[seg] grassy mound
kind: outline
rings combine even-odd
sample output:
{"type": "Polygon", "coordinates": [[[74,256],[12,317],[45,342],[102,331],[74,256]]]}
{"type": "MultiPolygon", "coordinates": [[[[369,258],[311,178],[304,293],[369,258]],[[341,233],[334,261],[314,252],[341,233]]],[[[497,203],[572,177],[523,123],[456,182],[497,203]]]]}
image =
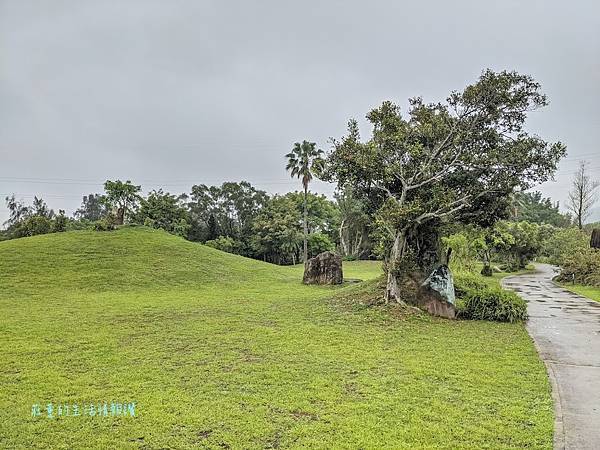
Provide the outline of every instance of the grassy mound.
{"type": "MultiPolygon", "coordinates": [[[[0,448],[524,448],[552,448],[552,404],[545,372],[522,325],[442,320],[418,314],[397,317],[379,308],[361,308],[362,300],[378,295],[375,282],[339,287],[302,286],[299,267],[280,267],[230,255],[156,231],[126,228],[113,233],[75,232],[0,242],[0,448]],[[106,402],[136,402],[136,417],[98,416],[56,416],[58,404],[99,404],[106,402]],[[41,417],[31,417],[33,404],[41,404],[41,417]],[[46,404],[54,404],[54,418],[47,418],[46,404]]],[[[380,275],[379,262],[345,263],[346,277],[366,279],[380,275]]]]}

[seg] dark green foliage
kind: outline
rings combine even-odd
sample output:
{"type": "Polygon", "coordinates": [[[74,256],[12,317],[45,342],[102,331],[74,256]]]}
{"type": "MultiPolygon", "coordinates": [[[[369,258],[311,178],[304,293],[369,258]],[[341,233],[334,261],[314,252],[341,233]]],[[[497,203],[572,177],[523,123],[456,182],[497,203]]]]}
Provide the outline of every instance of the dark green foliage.
{"type": "Polygon", "coordinates": [[[98,221],[94,222],[94,230],[99,231],[112,231],[116,229],[117,221],[116,217],[112,213],[108,213],[105,217],[98,221]]]}
{"type": "Polygon", "coordinates": [[[98,194],[90,194],[83,197],[82,204],[80,208],[74,213],[75,218],[81,220],[96,221],[101,219],[108,213],[105,196],[98,194]]]}
{"type": "Polygon", "coordinates": [[[301,213],[296,207],[294,200],[288,196],[276,196],[270,200],[257,217],[253,224],[254,242],[257,255],[262,259],[279,264],[295,264],[299,259],[299,252],[302,242],[301,213]]]}
{"type": "Polygon", "coordinates": [[[232,238],[240,243],[239,248],[244,256],[252,256],[251,246],[253,223],[258,214],[262,210],[269,198],[265,191],[255,189],[250,183],[244,181],[237,183],[228,181],[220,186],[194,185],[187,206],[189,214],[190,229],[187,235],[189,240],[203,242],[216,239],[220,236],[232,238]]]}
{"type": "Polygon", "coordinates": [[[30,209],[32,215],[37,216],[44,217],[51,220],[54,216],[54,211],[48,207],[45,201],[41,198],[34,196],[32,207],[30,209]]]}
{"type": "Polygon", "coordinates": [[[5,197],[6,204],[9,211],[9,216],[8,220],[4,223],[8,228],[8,235],[11,236],[10,229],[14,227],[31,215],[31,208],[27,206],[21,201],[17,201],[14,195],[5,197]]]}
{"type": "Polygon", "coordinates": [[[15,227],[13,231],[13,237],[16,238],[32,236],[37,235],[50,233],[52,230],[52,222],[49,218],[44,216],[35,215],[26,219],[15,227]]]}
{"type": "Polygon", "coordinates": [[[232,237],[226,237],[220,236],[216,239],[205,241],[205,245],[226,252],[235,254],[239,252],[238,243],[232,237]]]}
{"type": "Polygon", "coordinates": [[[579,284],[600,287],[600,250],[586,247],[572,250],[569,254],[565,256],[562,262],[561,272],[557,281],[569,282],[573,281],[573,275],[575,275],[575,282],[579,284]]]}
{"type": "Polygon", "coordinates": [[[32,206],[27,206],[22,202],[16,200],[14,194],[10,197],[6,197],[6,201],[9,212],[9,219],[4,223],[8,226],[3,236],[7,239],[12,239],[50,233],[52,232],[65,231],[67,224],[67,219],[61,210],[59,215],[55,216],[54,211],[48,207],[44,200],[35,196],[33,202],[32,206]]]}
{"type": "Polygon", "coordinates": [[[498,287],[479,287],[477,288],[467,288],[458,302],[459,317],[466,319],[495,321],[504,322],[515,322],[527,320],[527,306],[526,301],[513,292],[505,291],[498,287]]]}
{"type": "Polygon", "coordinates": [[[64,232],[67,230],[68,220],[65,214],[65,210],[59,210],[59,215],[55,216],[52,227],[52,231],[55,232],[64,232]]]}
{"type": "Polygon", "coordinates": [[[503,243],[497,246],[501,249],[499,253],[506,265],[507,271],[516,271],[525,268],[530,261],[541,253],[548,238],[552,237],[555,231],[553,227],[548,225],[540,225],[524,221],[520,222],[510,222],[504,221],[498,223],[493,231],[497,239],[503,243]]]}
{"type": "Polygon", "coordinates": [[[335,244],[331,240],[328,235],[320,232],[316,232],[318,233],[313,233],[308,236],[308,252],[309,258],[317,255],[320,253],[327,251],[335,251],[335,244]]]}
{"type": "Polygon", "coordinates": [[[544,242],[544,246],[542,253],[547,259],[549,263],[560,266],[564,264],[566,260],[575,254],[585,252],[589,247],[589,235],[574,226],[573,227],[562,229],[556,229],[553,234],[548,237],[544,242]]]}
{"type": "MultiPolygon", "coordinates": [[[[327,235],[332,242],[337,242],[340,212],[336,204],[327,198],[325,195],[308,192],[306,196],[307,220],[307,227],[308,235],[319,232],[327,235]]],[[[300,192],[295,191],[283,195],[290,199],[301,214],[303,213],[304,194],[300,192]]]]}
{"type": "Polygon", "coordinates": [[[550,198],[543,198],[541,192],[517,192],[511,197],[510,218],[513,221],[526,221],[539,224],[548,224],[557,227],[567,227],[571,225],[571,216],[560,213],[558,202],[554,205],[550,198]]]}
{"type": "Polygon", "coordinates": [[[125,183],[119,180],[113,181],[107,180],[104,185],[105,192],[104,201],[108,207],[115,210],[115,215],[116,225],[123,225],[129,212],[136,207],[140,199],[141,186],[133,185],[128,179],[125,183]]]}
{"type": "MultiPolygon", "coordinates": [[[[397,105],[387,101],[367,114],[367,118],[372,126],[372,136],[364,142],[361,138],[356,119],[349,122],[347,135],[334,143],[334,149],[328,156],[323,178],[337,183],[340,188],[350,187],[369,209],[377,211],[377,223],[385,237],[385,256],[389,257],[390,273],[394,274],[405,252],[412,252],[416,258],[415,263],[426,273],[436,252],[434,233],[446,222],[461,222],[489,226],[506,215],[509,195],[516,189],[526,189],[551,177],[566,149],[561,143],[552,144],[526,132],[525,124],[528,113],[548,104],[539,84],[530,76],[505,71],[497,73],[486,69],[477,82],[451,94],[445,103],[426,103],[420,98],[411,98],[408,113],[403,117],[397,105]],[[420,243],[428,243],[430,248],[424,251],[420,243]],[[431,234],[433,239],[422,239],[423,234],[431,234]]],[[[389,275],[386,290],[387,299],[400,297],[397,279],[389,275]]]]}
{"type": "Polygon", "coordinates": [[[189,228],[188,221],[188,213],[186,209],[181,196],[177,196],[165,193],[161,189],[150,192],[147,197],[141,199],[139,208],[133,216],[133,220],[137,223],[158,229],[162,229],[172,234],[186,236],[189,228]]]}
{"type": "Polygon", "coordinates": [[[479,276],[474,274],[468,273],[454,273],[454,279],[455,293],[457,298],[464,298],[468,292],[474,291],[483,290],[490,286],[479,276]]]}

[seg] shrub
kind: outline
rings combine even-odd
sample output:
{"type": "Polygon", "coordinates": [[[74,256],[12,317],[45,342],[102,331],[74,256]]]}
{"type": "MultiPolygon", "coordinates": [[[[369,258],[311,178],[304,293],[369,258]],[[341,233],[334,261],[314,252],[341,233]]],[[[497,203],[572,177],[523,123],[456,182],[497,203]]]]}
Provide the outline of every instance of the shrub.
{"type": "Polygon", "coordinates": [[[576,249],[569,255],[564,257],[560,275],[557,277],[558,281],[572,281],[572,276],[575,275],[575,281],[580,284],[600,287],[600,249],[585,248],[583,249],[576,249]]]}
{"type": "Polygon", "coordinates": [[[456,273],[454,276],[454,281],[455,291],[456,297],[460,298],[464,298],[468,293],[474,290],[482,290],[487,289],[488,285],[480,276],[470,273],[456,273]]]}
{"type": "Polygon", "coordinates": [[[496,321],[503,322],[515,322],[522,321],[527,319],[527,306],[525,301],[515,293],[497,288],[486,287],[482,289],[469,289],[465,296],[461,300],[458,305],[459,317],[467,319],[496,321]]]}
{"type": "Polygon", "coordinates": [[[14,237],[25,237],[38,235],[50,233],[52,230],[52,221],[47,217],[39,215],[35,215],[28,218],[24,221],[18,225],[14,232],[14,237]]]}
{"type": "Polygon", "coordinates": [[[543,251],[543,255],[547,257],[547,261],[552,264],[559,265],[563,265],[567,259],[578,253],[587,251],[589,249],[590,238],[588,234],[580,230],[576,227],[557,229],[555,233],[546,240],[543,251]]]}
{"type": "Polygon", "coordinates": [[[116,217],[111,213],[104,218],[98,221],[94,224],[94,229],[97,231],[110,231],[115,230],[116,226],[116,217]]]}
{"type": "Polygon", "coordinates": [[[205,245],[210,247],[219,250],[229,253],[237,253],[238,248],[240,244],[231,237],[219,236],[217,239],[205,241],[205,245]]]}
{"type": "Polygon", "coordinates": [[[53,224],[52,231],[55,232],[65,232],[67,229],[68,220],[66,216],[65,217],[65,212],[64,210],[60,210],[58,215],[55,218],[53,224]]]}

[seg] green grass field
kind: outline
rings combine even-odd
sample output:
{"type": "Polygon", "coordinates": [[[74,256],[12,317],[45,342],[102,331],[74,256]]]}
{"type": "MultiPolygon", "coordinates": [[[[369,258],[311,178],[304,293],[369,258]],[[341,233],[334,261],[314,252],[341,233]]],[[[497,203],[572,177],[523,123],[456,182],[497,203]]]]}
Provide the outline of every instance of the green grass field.
{"type": "MultiPolygon", "coordinates": [[[[299,267],[280,267],[228,254],[154,230],[127,228],[114,232],[73,232],[0,242],[0,448],[229,448],[236,449],[283,448],[362,449],[435,448],[552,448],[553,418],[550,388],[545,371],[522,324],[437,320],[420,313],[401,318],[382,308],[345,308],[344,301],[374,288],[374,281],[339,287],[302,286],[299,267]],[[48,402],[74,404],[136,402],[135,417],[88,416],[48,418],[44,408],[48,402]],[[32,417],[32,404],[42,404],[42,416],[32,417]]],[[[345,263],[346,277],[370,280],[381,274],[380,262],[345,263]]]]}

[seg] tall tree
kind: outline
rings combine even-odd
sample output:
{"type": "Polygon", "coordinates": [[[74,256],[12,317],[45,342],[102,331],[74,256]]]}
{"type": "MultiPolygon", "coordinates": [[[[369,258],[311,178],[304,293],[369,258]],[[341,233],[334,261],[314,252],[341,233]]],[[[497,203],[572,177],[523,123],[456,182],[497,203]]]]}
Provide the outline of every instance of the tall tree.
{"type": "Polygon", "coordinates": [[[558,227],[566,227],[571,225],[571,215],[561,214],[558,202],[554,204],[551,199],[542,197],[541,192],[537,191],[535,192],[515,192],[511,199],[511,210],[510,219],[514,221],[527,221],[540,224],[546,223],[558,227]]]}
{"type": "Polygon", "coordinates": [[[105,199],[106,203],[117,210],[116,215],[116,225],[123,225],[128,211],[129,211],[136,206],[140,198],[139,193],[142,187],[134,185],[128,179],[125,183],[119,180],[114,181],[107,180],[104,185],[105,193],[106,191],[105,199]]]}
{"type": "Polygon", "coordinates": [[[231,237],[244,243],[240,248],[249,249],[250,239],[252,232],[252,222],[268,200],[268,196],[265,191],[255,189],[249,182],[243,181],[238,183],[232,182],[226,182],[219,186],[194,185],[191,191],[190,200],[187,204],[190,215],[190,219],[192,227],[189,234],[189,239],[203,242],[216,239],[220,236],[231,237]]]}
{"type": "Polygon", "coordinates": [[[305,140],[302,143],[296,142],[291,152],[285,155],[287,159],[286,171],[289,171],[292,178],[296,177],[301,179],[304,190],[303,217],[303,255],[304,263],[307,264],[308,254],[307,240],[308,232],[308,222],[307,199],[309,183],[313,178],[313,173],[322,171],[324,161],[322,157],[323,151],[316,148],[316,143],[312,143],[305,140]]]}
{"type": "Polygon", "coordinates": [[[106,215],[107,211],[104,196],[97,194],[90,194],[86,196],[83,196],[82,203],[81,207],[74,214],[77,219],[84,220],[95,221],[99,220],[106,215]]]}
{"type": "Polygon", "coordinates": [[[361,254],[369,251],[368,230],[371,220],[365,209],[362,201],[354,196],[351,188],[347,188],[342,191],[337,192],[335,197],[340,214],[340,220],[338,233],[339,237],[340,251],[343,256],[357,258],[361,257],[361,254]]]}
{"type": "Polygon", "coordinates": [[[569,194],[567,206],[575,215],[575,219],[580,230],[583,229],[584,222],[589,217],[592,207],[597,200],[597,195],[596,190],[600,184],[598,181],[594,181],[590,176],[588,170],[588,162],[582,161],[576,173],[572,183],[572,188],[569,194]]]}
{"type": "Polygon", "coordinates": [[[373,127],[372,138],[361,143],[357,121],[349,121],[348,135],[340,141],[334,141],[334,149],[328,156],[324,178],[338,183],[339,189],[349,186],[370,205],[377,205],[378,225],[386,234],[387,278],[386,299],[401,299],[400,281],[410,267],[416,266],[422,278],[431,267],[434,258],[441,260],[439,248],[439,230],[444,223],[462,221],[489,226],[506,213],[509,195],[515,188],[526,189],[551,177],[566,149],[561,143],[550,144],[524,131],[524,125],[528,112],[546,105],[546,98],[540,91],[540,85],[529,76],[507,71],[497,73],[487,69],[476,83],[468,86],[461,92],[453,92],[444,103],[426,104],[419,98],[411,99],[407,119],[401,116],[398,106],[390,102],[385,102],[366,116],[373,127]],[[433,243],[437,249],[427,248],[433,243]]]}
{"type": "Polygon", "coordinates": [[[54,215],[54,211],[48,207],[45,201],[41,198],[34,196],[33,205],[32,207],[33,215],[47,218],[48,219],[52,219],[54,215]]]}
{"type": "Polygon", "coordinates": [[[8,220],[3,223],[8,226],[9,229],[17,225],[21,222],[29,217],[32,213],[32,209],[26,205],[21,201],[16,200],[14,193],[11,197],[7,196],[5,199],[7,207],[9,211],[9,216],[8,220]]]}

